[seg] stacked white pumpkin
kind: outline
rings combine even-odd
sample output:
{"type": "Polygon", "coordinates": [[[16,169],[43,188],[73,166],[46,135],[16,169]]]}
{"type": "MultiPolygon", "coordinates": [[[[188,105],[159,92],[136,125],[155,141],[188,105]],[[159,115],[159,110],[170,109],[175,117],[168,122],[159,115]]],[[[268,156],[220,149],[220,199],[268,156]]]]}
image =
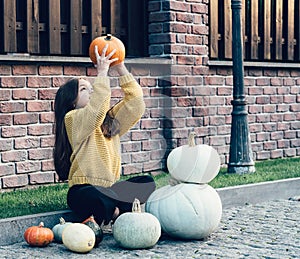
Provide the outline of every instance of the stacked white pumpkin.
{"type": "Polygon", "coordinates": [[[205,144],[195,145],[195,138],[196,134],[194,132],[189,135],[188,145],[184,145],[176,148],[171,151],[167,159],[167,167],[172,178],[169,185],[160,188],[153,192],[146,203],[145,210],[157,217],[164,232],[173,237],[183,239],[202,239],[208,237],[218,226],[221,220],[222,212],[222,205],[221,200],[216,190],[208,184],[212,180],[216,177],[220,169],[220,158],[216,150],[210,146],[205,144]]]}

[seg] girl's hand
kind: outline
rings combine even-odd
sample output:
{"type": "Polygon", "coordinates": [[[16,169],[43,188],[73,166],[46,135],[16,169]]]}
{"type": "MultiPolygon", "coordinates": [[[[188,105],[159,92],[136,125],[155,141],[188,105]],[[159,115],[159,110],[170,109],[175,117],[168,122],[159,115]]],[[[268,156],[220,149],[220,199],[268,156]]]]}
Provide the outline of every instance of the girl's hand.
{"type": "Polygon", "coordinates": [[[106,53],[108,48],[108,44],[106,44],[102,51],[101,57],[98,52],[98,47],[96,44],[95,49],[95,54],[97,61],[97,66],[96,64],[97,70],[98,77],[99,76],[107,76],[110,65],[112,63],[118,60],[118,58],[110,59],[114,54],[116,52],[116,48],[112,51],[106,56],[106,53]]]}

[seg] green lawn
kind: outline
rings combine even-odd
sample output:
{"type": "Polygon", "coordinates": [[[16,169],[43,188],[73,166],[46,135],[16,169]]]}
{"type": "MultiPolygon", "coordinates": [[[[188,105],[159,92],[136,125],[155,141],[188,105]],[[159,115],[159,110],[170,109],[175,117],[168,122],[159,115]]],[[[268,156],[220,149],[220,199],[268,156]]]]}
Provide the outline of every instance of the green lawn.
{"type": "MultiPolygon", "coordinates": [[[[0,218],[5,218],[24,215],[60,210],[68,209],[66,202],[66,196],[68,188],[67,184],[55,184],[57,185],[43,186],[37,188],[26,190],[19,190],[7,192],[3,192],[0,197],[0,218]]],[[[238,175],[236,174],[230,174],[226,173],[226,169],[222,168],[217,176],[213,181],[209,183],[212,187],[217,188],[224,187],[268,181],[298,177],[300,177],[300,157],[298,158],[279,159],[260,162],[255,163],[256,172],[251,174],[238,175]]],[[[158,188],[168,184],[169,174],[163,173],[154,177],[158,188]]],[[[126,176],[121,178],[126,179],[126,176]]]]}

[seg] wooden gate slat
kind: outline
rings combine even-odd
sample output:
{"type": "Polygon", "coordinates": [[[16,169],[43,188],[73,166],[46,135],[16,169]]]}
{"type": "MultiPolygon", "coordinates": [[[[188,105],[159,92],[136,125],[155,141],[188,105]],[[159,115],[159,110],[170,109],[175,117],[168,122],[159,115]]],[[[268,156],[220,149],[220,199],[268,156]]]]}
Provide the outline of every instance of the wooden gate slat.
{"type": "MultiPolygon", "coordinates": [[[[146,51],[141,49],[141,42],[147,42],[148,38],[147,30],[146,26],[148,26],[147,24],[142,22],[145,19],[141,18],[146,15],[147,5],[147,1],[143,0],[130,0],[132,5],[130,9],[129,7],[127,13],[128,21],[127,40],[124,44],[128,43],[126,47],[129,53],[130,51],[131,56],[138,57],[136,56],[140,56],[146,51]],[[138,21],[136,16],[135,15],[136,13],[140,13],[140,18],[138,21]],[[138,32],[140,33],[135,33],[138,32]]],[[[124,34],[123,31],[123,27],[121,27],[121,38],[124,34]]],[[[124,24],[120,24],[123,25],[124,27],[124,24]]]]}
{"type": "Polygon", "coordinates": [[[17,52],[17,45],[16,24],[16,5],[15,1],[9,0],[4,0],[3,2],[4,20],[4,24],[3,28],[4,32],[4,52],[17,52]]]}
{"type": "Polygon", "coordinates": [[[218,9],[219,11],[218,1],[211,1],[210,4],[210,35],[211,33],[210,40],[210,56],[213,58],[217,58],[219,54],[218,49],[218,44],[219,40],[218,33],[219,35],[218,28],[219,24],[218,17],[218,9]]]}
{"type": "Polygon", "coordinates": [[[111,34],[115,35],[116,37],[120,37],[121,35],[121,0],[111,0],[111,34]]]}
{"type": "Polygon", "coordinates": [[[82,5],[82,1],[80,0],[71,0],[71,4],[70,23],[70,36],[71,54],[75,55],[79,55],[82,54],[82,5]]]}
{"type": "Polygon", "coordinates": [[[251,58],[254,59],[258,59],[258,47],[259,43],[258,24],[258,0],[252,0],[251,3],[251,44],[251,58]]]}
{"type": "Polygon", "coordinates": [[[225,52],[225,58],[231,59],[232,57],[232,15],[231,4],[231,0],[224,0],[224,34],[225,52]]]}
{"type": "Polygon", "coordinates": [[[33,53],[35,54],[40,52],[39,43],[39,1],[37,0],[28,0],[27,3],[27,50],[29,53],[33,53]]]}
{"type": "Polygon", "coordinates": [[[294,58],[294,45],[295,41],[294,36],[294,30],[291,28],[294,28],[295,24],[294,10],[295,5],[295,1],[293,0],[289,0],[288,3],[288,11],[287,24],[288,28],[287,29],[288,33],[287,40],[287,56],[288,60],[293,60],[294,58]]]}
{"type": "Polygon", "coordinates": [[[283,1],[281,0],[276,0],[276,48],[276,59],[280,60],[281,58],[282,60],[282,42],[283,44],[282,33],[283,22],[282,18],[283,10],[282,11],[283,5],[283,1]]]}
{"type": "Polygon", "coordinates": [[[92,0],[91,3],[91,40],[92,40],[97,37],[102,35],[102,0],[92,0]]]}
{"type": "Polygon", "coordinates": [[[264,59],[268,59],[267,60],[271,59],[271,41],[272,43],[271,34],[271,0],[265,0],[264,3],[264,40],[263,38],[264,46],[264,59]]]}
{"type": "Polygon", "coordinates": [[[52,0],[50,1],[49,2],[49,37],[50,41],[49,42],[49,46],[50,54],[61,54],[61,29],[60,8],[60,0],[52,0]]]}

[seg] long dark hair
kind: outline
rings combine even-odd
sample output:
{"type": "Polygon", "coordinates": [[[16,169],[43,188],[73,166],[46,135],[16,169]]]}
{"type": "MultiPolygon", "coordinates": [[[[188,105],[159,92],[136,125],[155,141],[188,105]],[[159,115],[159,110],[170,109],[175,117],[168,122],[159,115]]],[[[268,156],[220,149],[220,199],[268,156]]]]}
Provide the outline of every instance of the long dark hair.
{"type": "Polygon", "coordinates": [[[64,180],[68,179],[69,170],[71,165],[70,158],[72,150],[67,134],[65,127],[64,118],[66,114],[74,108],[78,93],[78,79],[71,79],[62,86],[59,89],[56,94],[54,107],[55,117],[55,142],[53,155],[54,159],[54,163],[55,169],[58,175],[60,180],[64,180]]]}
{"type": "MultiPolygon", "coordinates": [[[[54,162],[54,166],[60,180],[67,180],[69,172],[71,166],[70,157],[72,153],[72,150],[67,134],[64,121],[65,115],[71,110],[75,109],[76,100],[78,95],[78,85],[79,79],[75,78],[70,80],[60,87],[56,94],[54,106],[55,120],[55,142],[53,154],[54,162]]],[[[119,129],[119,122],[114,118],[110,115],[110,111],[108,111],[101,127],[102,130],[105,137],[110,138],[118,134],[120,130],[119,129]]]]}

